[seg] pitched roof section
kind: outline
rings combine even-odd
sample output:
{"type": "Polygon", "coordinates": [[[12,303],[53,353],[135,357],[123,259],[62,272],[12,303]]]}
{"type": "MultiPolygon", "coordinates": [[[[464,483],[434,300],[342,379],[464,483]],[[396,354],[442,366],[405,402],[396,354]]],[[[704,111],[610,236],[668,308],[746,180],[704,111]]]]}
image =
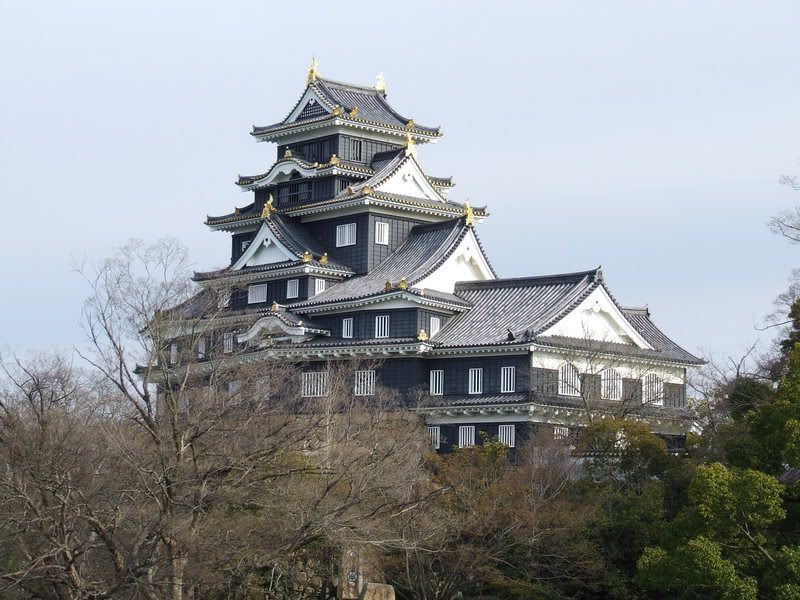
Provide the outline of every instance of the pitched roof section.
{"type": "Polygon", "coordinates": [[[310,162],[300,157],[290,156],[276,161],[265,173],[249,176],[239,175],[236,184],[244,190],[256,189],[270,185],[278,175],[297,172],[306,177],[317,177],[341,173],[358,177],[367,177],[376,173],[373,168],[365,165],[342,160],[335,163],[329,163],[310,162]]]}
{"type": "Polygon", "coordinates": [[[655,324],[651,319],[649,310],[645,308],[639,308],[621,307],[622,312],[626,318],[648,342],[653,348],[662,353],[676,358],[687,363],[699,365],[704,363],[704,361],[685,350],[665,335],[655,324]]]}

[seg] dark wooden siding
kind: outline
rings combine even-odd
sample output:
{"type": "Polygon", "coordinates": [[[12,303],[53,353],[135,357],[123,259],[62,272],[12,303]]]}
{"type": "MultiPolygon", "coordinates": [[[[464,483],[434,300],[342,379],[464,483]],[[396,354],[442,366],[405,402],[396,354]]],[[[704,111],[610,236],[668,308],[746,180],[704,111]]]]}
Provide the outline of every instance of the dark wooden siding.
{"type": "MultiPolygon", "coordinates": [[[[251,306],[264,306],[273,302],[284,303],[295,302],[309,298],[309,287],[313,294],[313,283],[308,276],[299,276],[266,282],[268,286],[267,291],[267,297],[265,302],[252,305],[248,304],[248,286],[233,289],[231,296],[231,307],[234,309],[241,309],[251,306]],[[295,299],[286,299],[287,281],[290,279],[299,279],[299,297],[295,299]]],[[[254,281],[254,285],[260,283],[254,281]]]]}
{"type": "Polygon", "coordinates": [[[623,378],[622,401],[629,402],[636,404],[641,404],[642,400],[642,383],[641,379],[635,379],[623,378]]]}
{"type": "Polygon", "coordinates": [[[304,224],[311,236],[318,241],[320,246],[326,250],[331,258],[350,266],[359,273],[365,273],[369,267],[369,223],[368,214],[362,214],[321,221],[311,222],[304,224]],[[356,223],[356,245],[336,247],[336,227],[348,223],[356,223]]]}
{"type": "Polygon", "coordinates": [[[337,153],[338,142],[337,141],[338,135],[332,135],[304,141],[288,145],[278,145],[277,158],[280,159],[284,157],[287,147],[290,148],[293,154],[305,159],[310,162],[317,162],[324,163],[328,162],[333,153],[337,153]]]}
{"type": "Polygon", "coordinates": [[[668,407],[679,408],[685,408],[687,404],[686,401],[686,389],[684,384],[664,383],[664,397],[665,395],[664,405],[668,407]]]}
{"type": "Polygon", "coordinates": [[[257,232],[256,231],[245,233],[232,235],[232,241],[231,264],[235,263],[240,258],[244,251],[242,248],[242,243],[246,241],[252,241],[257,232]]]}
{"type": "Polygon", "coordinates": [[[510,355],[510,356],[439,359],[432,359],[428,361],[424,384],[428,385],[429,370],[444,369],[444,395],[460,395],[468,393],[468,372],[470,368],[483,368],[483,374],[482,382],[483,394],[500,394],[501,370],[502,366],[515,366],[515,392],[520,393],[528,392],[530,388],[528,355],[510,355]]]}
{"type": "Polygon", "coordinates": [[[369,219],[369,251],[368,268],[371,269],[376,267],[392,253],[405,241],[413,227],[423,222],[417,220],[397,218],[380,215],[370,214],[369,219]],[[375,244],[375,231],[377,222],[384,222],[389,223],[389,245],[375,244]]]}
{"type": "Polygon", "coordinates": [[[418,324],[420,320],[419,309],[392,309],[383,311],[364,311],[314,318],[314,321],[323,327],[330,330],[333,337],[341,337],[342,331],[342,318],[353,318],[353,339],[374,339],[376,316],[386,315],[390,316],[390,338],[407,338],[416,337],[419,331],[418,324]]]}
{"type": "Polygon", "coordinates": [[[531,368],[531,391],[537,395],[548,396],[557,395],[558,391],[558,370],[545,369],[541,368],[531,368]]]}
{"type": "Polygon", "coordinates": [[[518,448],[536,434],[536,424],[526,422],[506,423],[486,423],[476,422],[474,423],[465,423],[440,425],[440,453],[451,453],[458,448],[458,432],[461,425],[475,425],[475,439],[476,445],[481,445],[488,440],[497,439],[499,431],[499,424],[511,424],[515,425],[515,447],[518,448]]]}
{"type": "Polygon", "coordinates": [[[403,146],[360,137],[341,135],[339,137],[339,149],[337,155],[344,160],[369,165],[372,161],[375,154],[386,151],[400,148],[403,146]],[[353,141],[361,141],[361,151],[359,156],[353,153],[354,147],[353,141]]]}

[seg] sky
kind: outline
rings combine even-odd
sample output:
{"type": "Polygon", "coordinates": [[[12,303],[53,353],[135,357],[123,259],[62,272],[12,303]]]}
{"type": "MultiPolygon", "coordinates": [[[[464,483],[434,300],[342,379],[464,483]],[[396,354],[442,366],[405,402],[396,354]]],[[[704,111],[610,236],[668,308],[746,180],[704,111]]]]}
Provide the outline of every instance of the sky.
{"type": "Polygon", "coordinates": [[[455,178],[452,199],[490,208],[491,216],[477,230],[497,272],[506,277],[578,271],[601,265],[611,293],[624,305],[648,305],[655,321],[686,349],[715,356],[738,355],[757,339],[770,336],[756,329],[797,263],[797,249],[769,233],[769,217],[800,202],[800,193],[778,184],[780,174],[800,174],[800,77],[800,4],[795,1],[476,2],[462,1],[347,2],[187,1],[0,1],[0,327],[0,350],[67,349],[84,344],[79,311],[89,290],[73,268],[78,262],[101,260],[129,239],[176,238],[188,248],[199,271],[224,265],[230,253],[228,235],[206,229],[205,215],[223,214],[251,199],[234,185],[237,174],[263,173],[275,159],[275,146],[252,141],[250,128],[282,120],[302,93],[311,56],[317,57],[323,77],[370,85],[383,71],[392,105],[421,124],[442,125],[444,139],[419,148],[419,159],[430,174],[455,178]]]}

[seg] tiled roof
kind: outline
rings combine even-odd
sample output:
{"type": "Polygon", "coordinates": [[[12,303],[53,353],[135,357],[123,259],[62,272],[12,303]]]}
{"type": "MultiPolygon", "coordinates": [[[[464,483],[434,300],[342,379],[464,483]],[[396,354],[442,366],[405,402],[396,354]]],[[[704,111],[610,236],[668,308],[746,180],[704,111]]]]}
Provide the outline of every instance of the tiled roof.
{"type": "Polygon", "coordinates": [[[517,404],[532,402],[531,401],[530,395],[526,393],[504,393],[502,394],[468,395],[426,396],[420,405],[425,408],[434,407],[473,406],[517,404]]]}
{"type": "Polygon", "coordinates": [[[268,177],[276,166],[283,163],[290,162],[304,169],[312,169],[319,171],[334,169],[345,171],[358,176],[367,176],[371,175],[375,172],[373,167],[340,159],[338,163],[329,163],[310,162],[301,157],[293,156],[291,157],[284,157],[277,161],[264,173],[250,176],[246,176],[238,175],[237,185],[244,187],[252,186],[268,177]]]}
{"type": "Polygon", "coordinates": [[[341,282],[308,300],[292,306],[296,308],[355,299],[383,293],[387,280],[395,284],[403,278],[408,282],[410,292],[412,286],[439,267],[456,248],[470,228],[465,222],[464,218],[459,218],[428,225],[417,225],[411,231],[407,239],[385,260],[366,274],[341,282]]]}
{"type": "Polygon", "coordinates": [[[650,345],[661,353],[691,364],[703,364],[703,360],[693,355],[681,347],[665,335],[655,324],[651,319],[648,309],[620,307],[625,317],[650,345]]]}

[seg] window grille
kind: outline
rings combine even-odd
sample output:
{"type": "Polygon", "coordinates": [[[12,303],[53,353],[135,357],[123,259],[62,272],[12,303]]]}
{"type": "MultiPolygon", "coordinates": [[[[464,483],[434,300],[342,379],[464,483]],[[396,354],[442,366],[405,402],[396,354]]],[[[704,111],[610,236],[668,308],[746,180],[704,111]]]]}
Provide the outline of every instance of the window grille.
{"type": "Polygon", "coordinates": [[[475,426],[459,426],[459,448],[463,448],[470,447],[475,445],[475,426]]]}
{"type": "Polygon", "coordinates": [[[389,338],[390,322],[390,318],[387,314],[382,316],[375,316],[375,338],[389,338]]]}
{"type": "Polygon", "coordinates": [[[389,245],[389,222],[376,222],[375,235],[375,243],[382,245],[389,245]]]}
{"type": "Polygon", "coordinates": [[[175,365],[178,361],[178,347],[177,343],[171,343],[169,350],[169,361],[170,365],[175,365]]]}
{"type": "Polygon", "coordinates": [[[197,348],[198,359],[206,359],[206,338],[202,337],[198,339],[197,348]]]}
{"type": "Polygon", "coordinates": [[[286,295],[287,299],[290,298],[297,298],[299,295],[299,279],[292,279],[287,281],[287,290],[286,295]]]}
{"type": "Polygon", "coordinates": [[[440,330],[441,326],[441,321],[440,317],[430,317],[430,323],[429,327],[431,332],[429,332],[431,337],[436,334],[440,330]]]}
{"type": "Polygon", "coordinates": [[[515,448],[515,425],[511,424],[509,425],[500,425],[498,431],[498,440],[500,443],[504,444],[510,448],[515,448]]]}
{"type": "Polygon", "coordinates": [[[441,430],[440,426],[429,426],[428,431],[432,447],[437,450],[440,449],[441,437],[441,430]]]}
{"type": "Polygon", "coordinates": [[[444,370],[430,370],[430,395],[443,395],[443,390],[444,370]]]}
{"type": "Polygon", "coordinates": [[[302,397],[319,397],[327,395],[327,372],[323,371],[317,372],[306,372],[302,374],[302,397]]]}
{"type": "Polygon", "coordinates": [[[315,286],[314,288],[315,292],[314,290],[315,295],[325,291],[326,289],[326,279],[316,278],[314,281],[315,286]]]}
{"type": "Polygon", "coordinates": [[[663,405],[663,381],[659,376],[653,373],[644,376],[642,390],[642,399],[645,404],[663,405]]]}
{"type": "Polygon", "coordinates": [[[622,397],[622,378],[619,372],[612,368],[606,368],[601,373],[601,397],[604,399],[619,401],[622,397]]]}
{"type": "Polygon", "coordinates": [[[469,378],[468,385],[468,394],[482,394],[482,378],[483,368],[470,368],[468,374],[469,378]]]}
{"type": "Polygon", "coordinates": [[[248,302],[249,304],[266,302],[267,298],[267,292],[268,284],[258,284],[249,286],[248,291],[248,302]]]}
{"type": "Polygon", "coordinates": [[[360,162],[362,159],[362,147],[363,145],[361,140],[351,139],[350,154],[350,159],[354,161],[360,162]]]}
{"type": "Polygon", "coordinates": [[[568,438],[570,434],[570,431],[568,427],[560,426],[555,426],[553,429],[553,435],[555,440],[563,440],[568,438]]]}
{"type": "Polygon", "coordinates": [[[501,393],[511,393],[515,391],[515,366],[506,366],[501,368],[501,393]]]}
{"type": "Polygon", "coordinates": [[[374,395],[375,385],[375,371],[372,370],[355,371],[355,379],[354,394],[357,396],[369,396],[374,395]]]}
{"type": "Polygon", "coordinates": [[[326,110],[315,100],[311,99],[305,106],[299,114],[296,120],[301,120],[308,119],[328,114],[326,110]]]}
{"type": "Polygon", "coordinates": [[[282,185],[278,187],[278,205],[282,206],[288,204],[311,201],[311,186],[310,182],[301,182],[282,185]]]}
{"type": "Polygon", "coordinates": [[[347,224],[337,226],[336,231],[336,247],[340,247],[354,245],[356,244],[356,239],[357,223],[349,223],[347,224]]]}
{"type": "Polygon", "coordinates": [[[223,335],[223,349],[224,353],[229,354],[234,351],[234,346],[235,340],[233,332],[225,332],[223,335]]]}
{"type": "Polygon", "coordinates": [[[218,293],[218,308],[228,307],[230,303],[231,295],[230,290],[219,290],[218,293]]]}
{"type": "Polygon", "coordinates": [[[558,395],[573,396],[579,396],[581,392],[581,381],[580,374],[577,368],[570,363],[565,363],[559,368],[558,391],[558,395]]]}
{"type": "Polygon", "coordinates": [[[353,324],[354,322],[352,317],[342,318],[342,338],[353,338],[353,324]]]}

